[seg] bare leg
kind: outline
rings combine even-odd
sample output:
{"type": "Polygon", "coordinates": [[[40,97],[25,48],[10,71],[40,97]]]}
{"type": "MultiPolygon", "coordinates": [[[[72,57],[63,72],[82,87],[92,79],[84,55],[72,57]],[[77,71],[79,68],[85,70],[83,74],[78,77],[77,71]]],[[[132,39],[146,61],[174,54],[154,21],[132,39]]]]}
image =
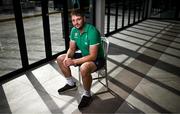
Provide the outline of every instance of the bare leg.
{"type": "Polygon", "coordinates": [[[92,78],[91,73],[96,69],[96,65],[92,62],[87,62],[83,64],[82,64],[80,68],[80,72],[82,77],[83,85],[83,86],[86,91],[90,91],[92,82],[92,78]]]}
{"type": "Polygon", "coordinates": [[[65,77],[67,77],[71,76],[71,71],[69,67],[64,66],[63,62],[66,56],[66,54],[63,54],[57,57],[57,59],[58,66],[59,66],[61,70],[65,77]]]}

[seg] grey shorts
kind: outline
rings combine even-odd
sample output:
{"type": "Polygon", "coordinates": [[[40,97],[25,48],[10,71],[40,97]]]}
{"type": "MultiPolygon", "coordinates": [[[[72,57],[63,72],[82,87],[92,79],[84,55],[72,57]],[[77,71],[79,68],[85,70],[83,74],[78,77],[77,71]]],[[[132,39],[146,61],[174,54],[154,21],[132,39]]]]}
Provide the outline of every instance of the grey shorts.
{"type": "MultiPolygon", "coordinates": [[[[98,58],[94,61],[93,61],[97,68],[96,71],[103,67],[105,64],[105,59],[99,58],[98,58]]],[[[74,57],[75,59],[83,57],[82,56],[82,54],[80,53],[75,53],[74,57]]],[[[79,64],[78,66],[80,66],[79,64]]]]}

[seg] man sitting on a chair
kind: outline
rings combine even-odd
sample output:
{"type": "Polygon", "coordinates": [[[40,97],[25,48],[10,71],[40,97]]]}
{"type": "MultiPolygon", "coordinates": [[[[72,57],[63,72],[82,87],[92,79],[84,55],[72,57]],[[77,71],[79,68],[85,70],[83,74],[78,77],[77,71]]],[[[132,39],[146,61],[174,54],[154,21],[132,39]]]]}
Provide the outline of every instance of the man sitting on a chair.
{"type": "Polygon", "coordinates": [[[68,90],[72,90],[77,89],[77,87],[75,81],[72,77],[71,72],[70,65],[76,66],[80,66],[80,73],[82,77],[82,79],[84,90],[81,101],[78,106],[79,109],[83,109],[81,108],[88,106],[92,100],[91,93],[90,89],[91,89],[92,78],[91,73],[94,72],[99,69],[105,64],[103,46],[102,48],[101,40],[101,36],[98,30],[92,25],[85,22],[85,16],[83,12],[79,10],[73,10],[71,13],[71,17],[73,26],[74,26],[71,31],[70,36],[69,48],[66,54],[63,54],[57,57],[57,62],[64,76],[67,80],[67,84],[63,87],[58,90],[59,93],[62,93],[68,90]],[[77,48],[82,52],[80,53],[75,53],[77,48]]]}

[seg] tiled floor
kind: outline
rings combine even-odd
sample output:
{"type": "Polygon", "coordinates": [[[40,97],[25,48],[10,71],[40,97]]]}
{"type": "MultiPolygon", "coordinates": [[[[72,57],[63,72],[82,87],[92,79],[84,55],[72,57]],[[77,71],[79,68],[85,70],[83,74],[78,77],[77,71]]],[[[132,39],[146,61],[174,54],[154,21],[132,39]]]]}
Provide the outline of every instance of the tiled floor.
{"type": "MultiPolygon", "coordinates": [[[[77,108],[82,92],[82,88],[80,85],[77,91],[72,91],[59,95],[56,91],[65,84],[65,80],[62,75],[57,66],[56,61],[52,61],[40,67],[20,75],[15,79],[8,81],[0,86],[0,113],[25,114],[36,114],[67,113],[71,113],[75,114],[82,113],[171,113],[180,113],[180,61],[180,23],[175,23],[171,21],[165,21],[147,20],[132,27],[115,34],[109,37],[110,45],[110,49],[108,57],[108,70],[110,91],[100,94],[95,94],[106,89],[97,82],[93,82],[92,89],[93,97],[93,101],[89,107],[80,112],[77,108]]],[[[72,67],[72,73],[78,83],[78,73],[76,67],[72,67]]],[[[95,72],[92,76],[96,76],[95,72]]]]}

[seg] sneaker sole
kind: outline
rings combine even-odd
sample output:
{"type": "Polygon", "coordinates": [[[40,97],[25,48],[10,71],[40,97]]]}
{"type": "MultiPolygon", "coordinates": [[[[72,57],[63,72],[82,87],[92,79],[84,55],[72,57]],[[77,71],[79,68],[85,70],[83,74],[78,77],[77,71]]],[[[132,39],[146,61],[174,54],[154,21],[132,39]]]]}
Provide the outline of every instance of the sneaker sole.
{"type": "Polygon", "coordinates": [[[80,107],[78,106],[79,111],[80,110],[82,110],[88,107],[93,101],[92,97],[90,101],[87,105],[88,106],[82,107],[80,107]]]}
{"type": "Polygon", "coordinates": [[[65,93],[69,91],[77,90],[77,86],[75,87],[62,92],[57,92],[60,94],[65,93]]]}

